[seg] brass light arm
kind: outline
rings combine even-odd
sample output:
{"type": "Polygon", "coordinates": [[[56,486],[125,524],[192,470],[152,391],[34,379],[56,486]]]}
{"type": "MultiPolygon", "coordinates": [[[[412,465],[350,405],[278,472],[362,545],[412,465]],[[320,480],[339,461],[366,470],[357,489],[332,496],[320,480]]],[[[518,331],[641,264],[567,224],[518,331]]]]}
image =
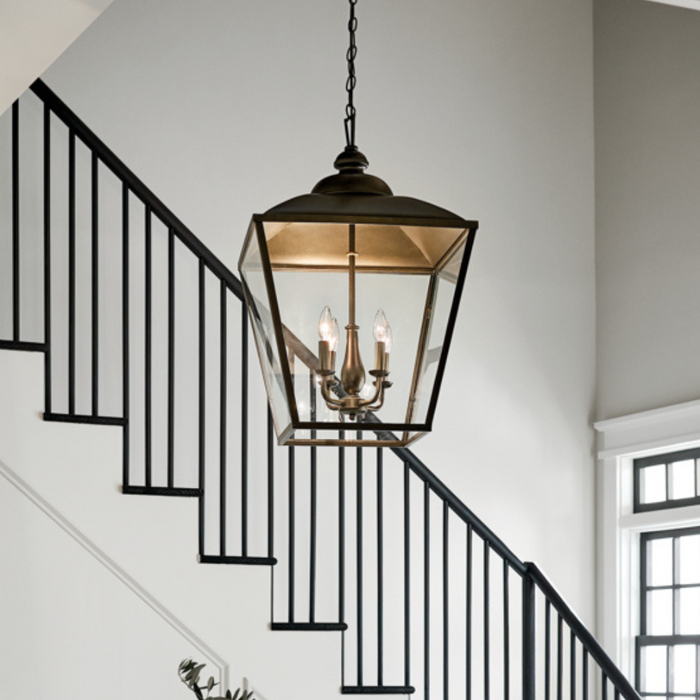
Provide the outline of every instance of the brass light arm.
{"type": "Polygon", "coordinates": [[[379,403],[375,406],[367,406],[366,409],[367,411],[374,412],[379,410],[383,407],[385,392],[385,380],[380,378],[378,381],[378,385],[381,387],[379,391],[379,403]]]}
{"type": "Polygon", "coordinates": [[[329,392],[329,385],[331,377],[326,376],[322,376],[320,387],[322,396],[330,410],[339,410],[344,405],[342,400],[339,400],[332,397],[329,392]]]}
{"type": "Polygon", "coordinates": [[[381,378],[378,378],[376,385],[374,394],[372,398],[360,401],[360,406],[364,408],[364,407],[368,407],[380,398],[380,396],[383,392],[383,382],[381,378]]]}

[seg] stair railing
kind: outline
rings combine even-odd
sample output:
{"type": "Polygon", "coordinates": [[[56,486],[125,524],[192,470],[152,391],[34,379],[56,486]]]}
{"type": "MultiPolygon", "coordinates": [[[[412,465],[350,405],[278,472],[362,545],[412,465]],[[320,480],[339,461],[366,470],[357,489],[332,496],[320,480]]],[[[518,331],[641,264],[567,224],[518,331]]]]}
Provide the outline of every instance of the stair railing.
{"type": "MultiPolygon", "coordinates": [[[[262,391],[250,390],[247,316],[240,281],[40,79],[0,120],[10,125],[5,138],[0,130],[0,150],[7,145],[9,173],[0,173],[0,249],[12,252],[0,259],[0,279],[7,280],[0,299],[0,348],[45,352],[45,420],[119,426],[123,431],[123,491],[127,494],[198,497],[199,559],[203,563],[273,565],[273,631],[342,631],[342,692],[346,694],[417,694],[423,698],[586,700],[590,698],[639,700],[638,694],[534,563],[523,563],[460,499],[407,448],[392,448],[395,460],[386,460],[386,448],[278,448],[262,391]],[[267,421],[263,440],[248,437],[251,421],[267,421]],[[20,132],[20,105],[28,128],[20,132]]],[[[313,377],[314,355],[304,350],[296,355],[313,377]]]]}

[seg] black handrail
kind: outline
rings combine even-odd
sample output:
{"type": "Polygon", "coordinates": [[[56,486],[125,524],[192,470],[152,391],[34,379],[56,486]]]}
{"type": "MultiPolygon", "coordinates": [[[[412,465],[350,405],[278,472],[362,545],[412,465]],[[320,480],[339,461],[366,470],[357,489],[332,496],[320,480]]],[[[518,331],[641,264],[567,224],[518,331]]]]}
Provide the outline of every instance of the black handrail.
{"type": "Polygon", "coordinates": [[[142,201],[149,204],[151,210],[165,225],[173,230],[180,241],[184,244],[197,256],[204,261],[209,269],[226,284],[229,289],[240,299],[244,298],[242,285],[240,281],[233,273],[141,180],[60,98],[40,78],[29,87],[44,103],[48,104],[54,114],[61,119],[84,144],[89,147],[108,168],[119,178],[128,185],[129,189],[142,201]]]}
{"type": "Polygon", "coordinates": [[[526,566],[526,575],[533,580],[566,622],[587,651],[596,661],[605,675],[617,688],[626,700],[641,700],[640,696],[628,680],[603,649],[595,638],[541,571],[534,563],[528,562],[526,566]]]}
{"type": "Polygon", "coordinates": [[[489,527],[480,519],[408,448],[402,447],[392,447],[391,449],[420,479],[424,481],[437,496],[448,504],[453,512],[467,524],[471,525],[475,533],[488,543],[490,548],[511,565],[516,572],[522,575],[526,573],[527,567],[489,527]]]}
{"type": "MultiPolygon", "coordinates": [[[[448,503],[452,511],[467,524],[472,526],[474,532],[489,544],[490,548],[510,564],[513,569],[522,576],[526,573],[526,566],[494,532],[464,504],[454,492],[450,489],[407,447],[390,447],[393,453],[407,465],[439,498],[448,503]]],[[[382,439],[389,440],[396,439],[391,432],[378,430],[377,435],[382,439]]],[[[369,422],[375,422],[380,426],[381,422],[373,413],[368,416],[369,422]]]]}

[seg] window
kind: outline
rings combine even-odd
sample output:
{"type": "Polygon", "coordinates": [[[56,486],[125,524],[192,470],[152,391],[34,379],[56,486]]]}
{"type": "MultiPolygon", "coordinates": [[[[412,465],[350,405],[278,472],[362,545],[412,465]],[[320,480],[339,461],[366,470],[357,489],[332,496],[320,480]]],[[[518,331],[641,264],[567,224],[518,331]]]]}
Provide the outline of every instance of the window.
{"type": "Polygon", "coordinates": [[[634,511],[639,512],[700,504],[700,449],[693,449],[634,460],[634,511]]]}
{"type": "Polygon", "coordinates": [[[598,635],[603,646],[645,698],[664,700],[700,699],[700,400],[599,422],[595,425],[598,435],[598,544],[597,563],[599,575],[598,602],[598,635]]]}
{"type": "Polygon", "coordinates": [[[636,641],[636,685],[643,697],[681,697],[700,698],[700,527],[642,533],[640,537],[640,565],[641,575],[640,598],[640,632],[636,641]]]}

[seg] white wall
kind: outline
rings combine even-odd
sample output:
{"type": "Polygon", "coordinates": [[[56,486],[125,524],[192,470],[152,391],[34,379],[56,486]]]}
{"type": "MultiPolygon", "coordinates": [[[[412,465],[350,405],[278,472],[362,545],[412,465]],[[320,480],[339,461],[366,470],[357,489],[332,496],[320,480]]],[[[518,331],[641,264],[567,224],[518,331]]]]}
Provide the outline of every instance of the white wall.
{"type": "MultiPolygon", "coordinates": [[[[84,700],[98,693],[113,700],[136,694],[157,698],[189,696],[187,690],[178,686],[176,668],[187,655],[206,663],[208,672],[217,675],[217,661],[235,689],[248,677],[260,700],[300,695],[309,682],[310,667],[299,663],[297,636],[269,631],[270,568],[209,566],[197,564],[197,504],[195,499],[128,497],[121,494],[120,430],[107,426],[87,426],[45,422],[40,418],[43,395],[42,358],[37,354],[0,351],[0,385],[11,400],[0,401],[0,591],[0,671],[10,698],[29,683],[31,689],[69,688],[74,698],[84,700]],[[134,677],[120,677],[132,664],[134,677]]],[[[304,640],[303,653],[314,660],[314,686],[319,698],[338,688],[340,638],[313,632],[304,640]]]]}
{"type": "Polygon", "coordinates": [[[700,319],[698,315],[700,247],[698,232],[700,212],[697,184],[700,173],[700,94],[697,69],[700,64],[700,12],[665,5],[627,0],[600,0],[596,6],[596,169],[598,336],[598,418],[604,419],[696,399],[700,394],[700,319]]]}
{"type": "MultiPolygon", "coordinates": [[[[434,433],[415,448],[428,465],[523,558],[537,561],[587,622],[593,619],[593,467],[590,416],[593,409],[595,314],[593,216],[592,19],[590,1],[533,0],[483,3],[403,1],[359,4],[358,11],[358,144],[371,160],[371,171],[386,179],[396,192],[423,198],[481,222],[434,433]]],[[[307,190],[331,169],[332,160],[343,146],[345,3],[222,0],[206,2],[118,0],[43,77],[179,216],[233,268],[250,214],[307,190]]],[[[263,687],[277,687],[264,671],[265,647],[252,645],[248,652],[232,639],[229,654],[263,687]]],[[[182,603],[158,574],[135,558],[134,566],[179,609],[182,603]]],[[[239,595],[254,595],[256,583],[229,569],[223,573],[239,595]]],[[[290,658],[300,679],[313,657],[306,645],[290,658]]],[[[207,615],[201,602],[196,612],[183,611],[194,620],[207,615]]],[[[127,556],[130,539],[112,541],[127,556]]],[[[223,603],[201,588],[213,608],[223,603]]],[[[319,680],[318,693],[338,686],[319,680]]]]}

